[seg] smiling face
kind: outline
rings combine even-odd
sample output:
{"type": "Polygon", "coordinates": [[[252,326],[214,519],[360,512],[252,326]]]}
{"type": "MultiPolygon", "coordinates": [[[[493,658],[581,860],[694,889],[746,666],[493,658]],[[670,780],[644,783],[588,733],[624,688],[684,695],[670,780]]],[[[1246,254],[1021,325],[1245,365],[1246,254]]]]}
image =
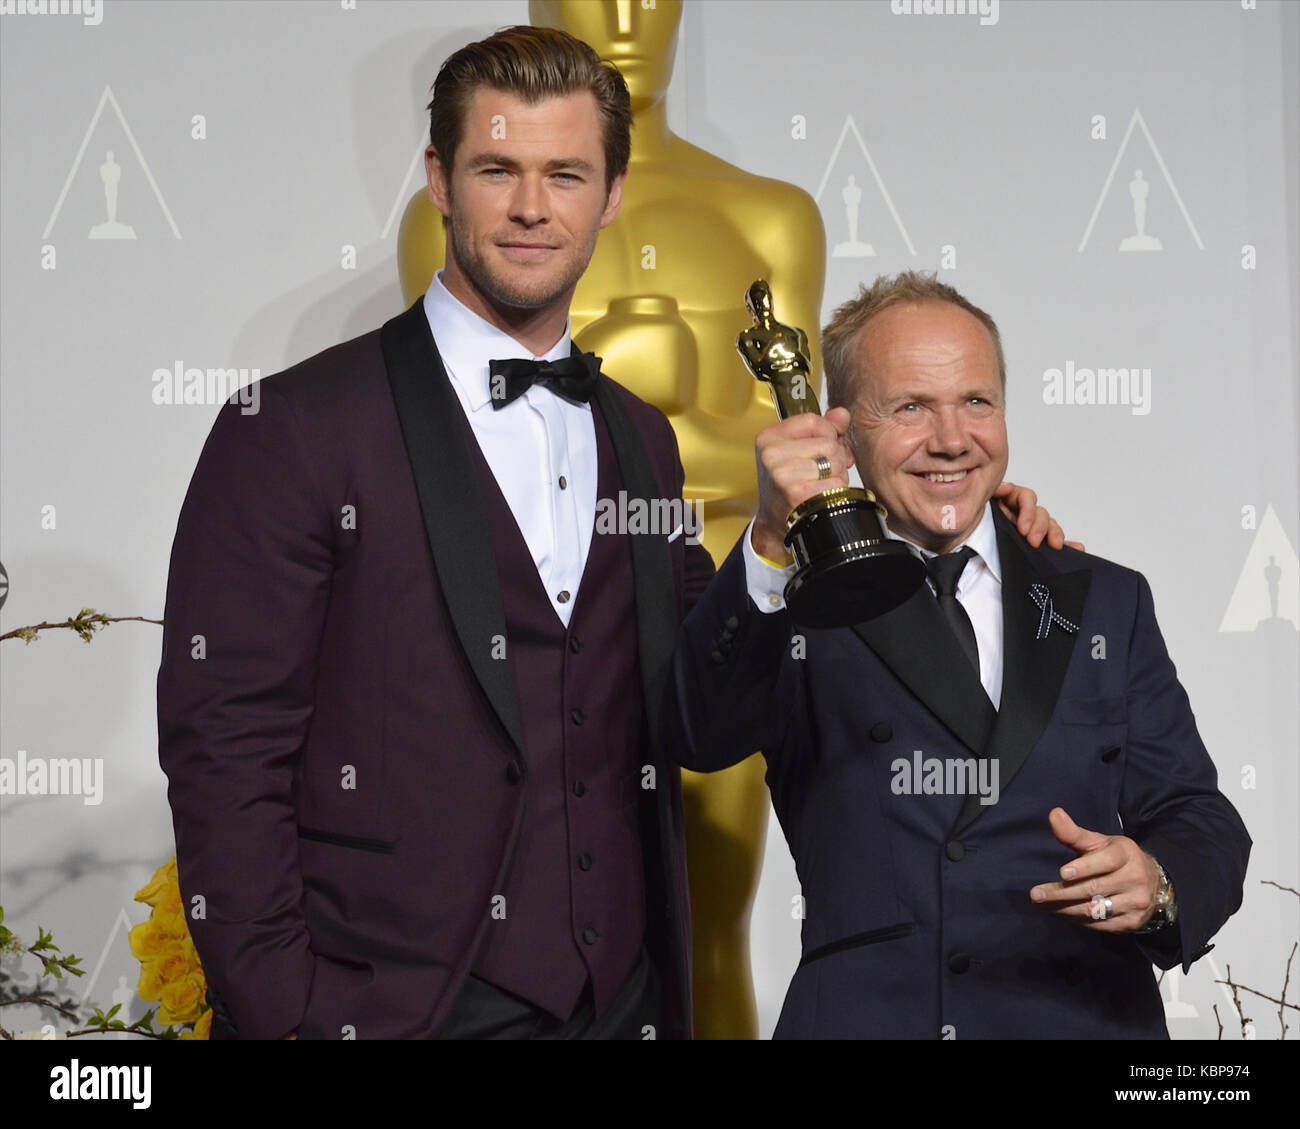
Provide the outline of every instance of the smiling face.
{"type": "Polygon", "coordinates": [[[471,96],[450,172],[431,147],[426,153],[426,168],[432,201],[447,218],[447,261],[442,282],[453,295],[491,322],[512,321],[521,310],[564,317],[578,281],[592,257],[598,233],[618,215],[625,173],[615,179],[607,197],[601,127],[595,97],[586,91],[546,99],[531,105],[504,91],[481,87],[471,96]]]}
{"type": "Polygon", "coordinates": [[[852,410],[852,431],[859,473],[889,511],[888,524],[893,531],[934,552],[949,552],[975,531],[991,494],[1004,477],[1008,459],[1004,396],[992,337],[974,316],[945,301],[892,305],[870,319],[860,332],[853,352],[860,377],[852,410]]]}

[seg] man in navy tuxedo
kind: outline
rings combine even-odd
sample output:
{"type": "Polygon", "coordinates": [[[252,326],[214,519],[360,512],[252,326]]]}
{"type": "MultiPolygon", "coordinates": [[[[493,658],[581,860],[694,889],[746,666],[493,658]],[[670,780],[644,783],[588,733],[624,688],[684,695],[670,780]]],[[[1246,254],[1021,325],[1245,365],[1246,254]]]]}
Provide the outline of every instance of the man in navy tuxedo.
{"type": "Polygon", "coordinates": [[[669,750],[694,771],[720,769],[761,748],[774,805],[798,869],[804,900],[802,954],[775,1034],[781,1038],[1166,1038],[1163,1007],[1151,966],[1188,968],[1239,903],[1251,839],[1223,794],[1155,620],[1151,592],[1141,574],[1077,550],[1027,547],[989,500],[1006,468],[1005,367],[998,330],[989,316],[935,278],[909,273],[876,282],[838,310],[823,336],[829,413],[794,416],[758,436],[759,512],[680,631],[670,692],[669,750]],[[791,571],[782,538],[792,508],[825,488],[846,485],[853,464],[888,511],[888,535],[911,542],[927,560],[928,582],[899,608],[853,628],[803,630],[791,622],[781,594],[791,571]]]}

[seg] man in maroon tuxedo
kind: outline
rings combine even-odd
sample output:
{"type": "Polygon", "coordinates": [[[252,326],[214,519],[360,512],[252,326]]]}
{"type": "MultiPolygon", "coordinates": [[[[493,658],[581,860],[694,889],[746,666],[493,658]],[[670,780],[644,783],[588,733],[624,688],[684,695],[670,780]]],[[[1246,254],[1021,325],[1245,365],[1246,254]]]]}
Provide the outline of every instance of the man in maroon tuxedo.
{"type": "Polygon", "coordinates": [[[678,620],[712,573],[710,557],[682,531],[592,536],[597,498],[680,499],[683,475],[667,419],[571,353],[567,306],[601,229],[618,215],[628,156],[630,111],[624,80],[586,45],[558,31],[517,27],[451,56],[435,83],[428,168],[433,199],[449,219],[447,265],[425,299],[379,329],[263,381],[258,414],[224,407],[203,450],[180,517],[171,563],[158,694],[161,763],[169,776],[182,892],[205,906],[190,926],[211,987],[215,1033],[238,1037],[628,1036],[687,1036],[690,1031],[687,903],[678,776],[659,760],[655,711],[678,620]],[[531,357],[565,364],[524,373],[531,357]]]}
{"type": "Polygon", "coordinates": [[[256,415],[225,405],[203,450],[180,516],[171,563],[158,691],[160,758],[169,779],[181,886],[210,987],[215,1038],[682,1038],[691,1036],[689,924],[679,777],[659,751],[659,709],[677,626],[714,571],[689,528],[594,532],[597,500],[680,500],[683,477],[672,428],[663,415],[605,376],[570,343],[568,305],[601,230],[617,217],[628,165],[630,109],[624,80],[583,43],[555,30],[517,27],[462,49],[446,61],[434,86],[427,168],[431,196],[447,220],[447,262],[422,300],[384,326],[263,381],[256,415]]]}

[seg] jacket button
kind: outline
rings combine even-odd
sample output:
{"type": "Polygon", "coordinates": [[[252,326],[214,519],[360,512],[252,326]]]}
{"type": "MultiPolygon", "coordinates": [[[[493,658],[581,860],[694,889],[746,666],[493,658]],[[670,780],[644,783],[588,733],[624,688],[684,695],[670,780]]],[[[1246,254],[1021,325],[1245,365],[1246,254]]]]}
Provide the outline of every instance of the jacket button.
{"type": "Polygon", "coordinates": [[[522,763],[517,759],[513,759],[506,765],[506,774],[508,782],[513,785],[518,783],[523,778],[524,772],[522,763]]]}
{"type": "Polygon", "coordinates": [[[969,955],[964,953],[959,952],[952,955],[949,959],[948,964],[950,971],[956,974],[960,974],[964,973],[969,969],[971,961],[969,955]]]}
{"type": "Polygon", "coordinates": [[[574,783],[573,788],[574,795],[578,797],[583,797],[587,792],[587,787],[583,781],[579,780],[574,783]]]}
{"type": "Polygon", "coordinates": [[[588,871],[592,868],[593,862],[592,858],[589,854],[584,852],[579,856],[578,863],[581,870],[588,871]]]}
{"type": "Polygon", "coordinates": [[[592,927],[587,927],[583,932],[582,936],[585,943],[590,946],[595,944],[599,937],[598,931],[592,927]]]}
{"type": "Polygon", "coordinates": [[[730,616],[725,623],[725,628],[729,631],[734,633],[739,628],[740,622],[737,616],[730,616]]]}
{"type": "Polygon", "coordinates": [[[869,730],[869,735],[872,740],[878,743],[885,743],[891,740],[893,736],[893,731],[891,726],[887,723],[878,723],[869,730]]]}
{"type": "Polygon", "coordinates": [[[583,645],[581,641],[575,636],[571,636],[569,640],[569,647],[572,653],[576,654],[581,652],[583,645]]]}
{"type": "Polygon", "coordinates": [[[576,708],[571,711],[571,718],[575,725],[582,725],[585,721],[587,716],[583,710],[579,708],[576,708]]]}
{"type": "Polygon", "coordinates": [[[961,861],[965,856],[966,852],[963,843],[960,841],[954,840],[947,843],[945,849],[946,857],[952,862],[961,861]]]}
{"type": "Polygon", "coordinates": [[[722,664],[725,660],[725,656],[720,649],[715,648],[711,651],[710,656],[711,661],[716,665],[722,664]]]}

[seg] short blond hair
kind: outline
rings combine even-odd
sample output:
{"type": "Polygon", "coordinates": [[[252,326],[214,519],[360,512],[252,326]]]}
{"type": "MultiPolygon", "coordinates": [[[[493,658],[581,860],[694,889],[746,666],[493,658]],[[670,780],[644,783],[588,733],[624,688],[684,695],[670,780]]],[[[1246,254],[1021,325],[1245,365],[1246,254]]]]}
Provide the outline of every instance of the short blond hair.
{"type": "Polygon", "coordinates": [[[995,350],[1001,387],[1005,393],[1006,367],[999,330],[991,316],[970,302],[954,288],[938,280],[936,275],[906,270],[894,276],[880,276],[869,287],[861,285],[857,296],[838,306],[822,332],[822,359],[826,380],[828,407],[853,407],[860,374],[856,371],[855,356],[859,335],[872,318],[890,307],[909,302],[940,301],[954,305],[975,317],[990,334],[995,350]]]}

